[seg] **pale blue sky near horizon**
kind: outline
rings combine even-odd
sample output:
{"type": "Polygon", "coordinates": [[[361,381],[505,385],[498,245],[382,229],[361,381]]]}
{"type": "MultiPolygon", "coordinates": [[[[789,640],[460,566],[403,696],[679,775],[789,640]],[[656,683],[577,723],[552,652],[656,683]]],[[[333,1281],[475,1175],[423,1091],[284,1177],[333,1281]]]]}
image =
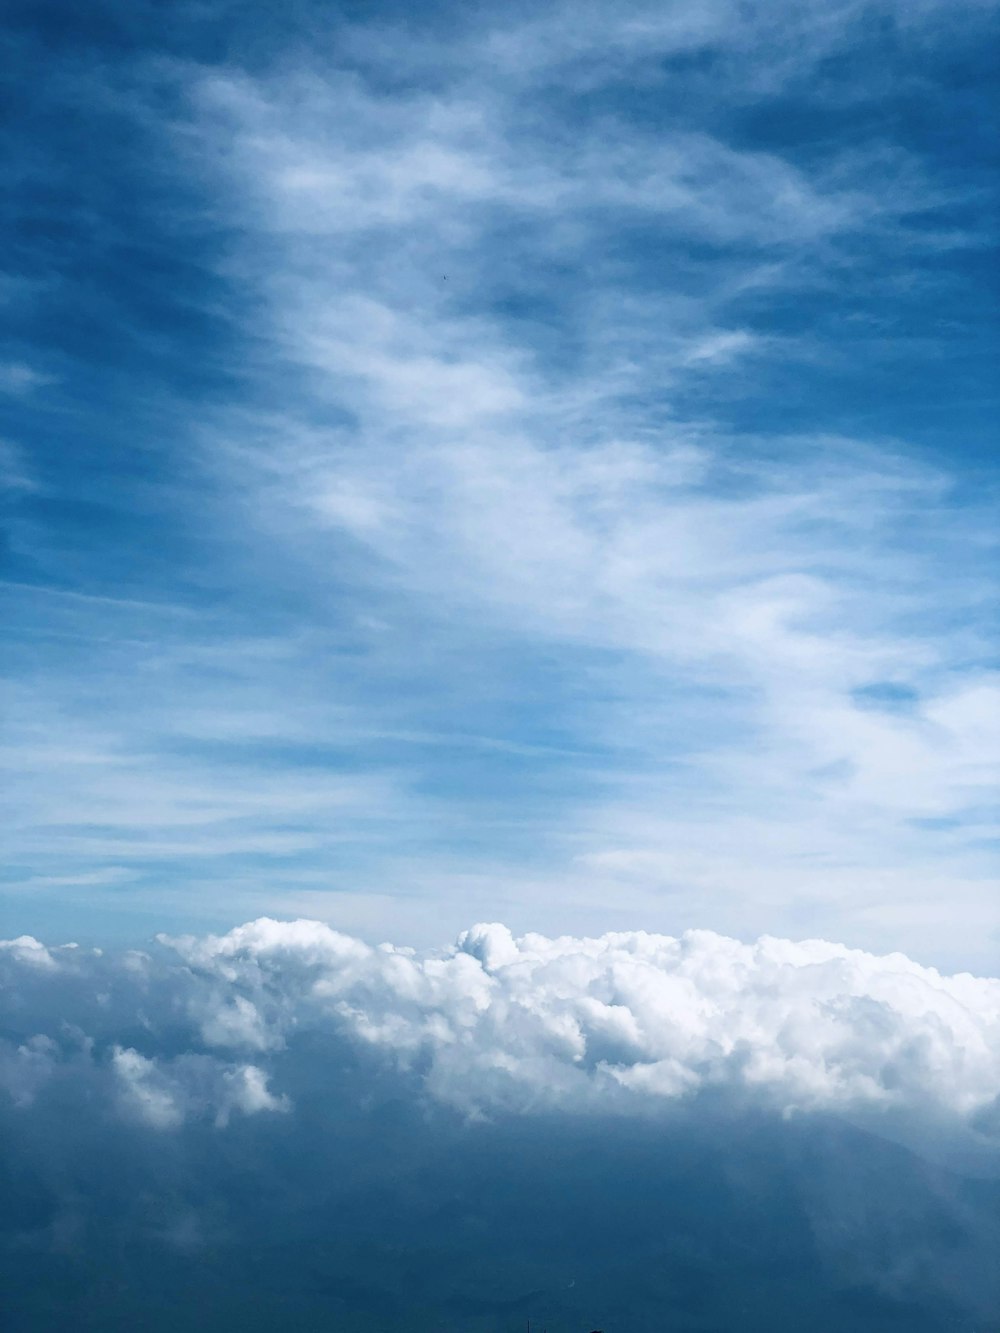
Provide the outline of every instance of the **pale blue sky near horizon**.
{"type": "Polygon", "coordinates": [[[814,937],[993,975],[1000,965],[996,799],[1000,714],[996,627],[996,7],[977,3],[455,5],[56,3],[10,6],[1,31],[8,70],[0,376],[5,674],[3,935],[121,941],[223,928],[258,915],[318,917],[370,940],[438,944],[481,918],[558,934],[632,928],[814,937]]]}

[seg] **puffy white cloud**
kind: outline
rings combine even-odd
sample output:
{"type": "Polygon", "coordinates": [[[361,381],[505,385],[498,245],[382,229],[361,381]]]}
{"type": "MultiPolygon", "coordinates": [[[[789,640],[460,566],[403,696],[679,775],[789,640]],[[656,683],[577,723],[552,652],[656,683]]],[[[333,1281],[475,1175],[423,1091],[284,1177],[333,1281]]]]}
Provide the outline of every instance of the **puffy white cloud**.
{"type": "MultiPolygon", "coordinates": [[[[630,1328],[659,1329],[663,1309],[697,1288],[707,1327],[887,1327],[881,1316],[929,1312],[906,1326],[929,1333],[998,1308],[992,1256],[999,1236],[1000,979],[942,975],[899,954],[879,957],[831,943],[763,938],[749,945],[704,930],[671,937],[642,932],[551,938],[480,923],[440,951],[369,945],[318,922],[261,919],[221,935],[162,941],[144,952],[48,948],[21,941],[0,957],[0,1276],[28,1311],[42,1310],[65,1270],[75,1275],[66,1308],[92,1289],[103,1327],[110,1298],[129,1311],[152,1290],[177,1323],[211,1291],[211,1317],[286,1327],[303,1300],[316,1327],[458,1326],[489,1332],[524,1302],[550,1325],[590,1327],[596,1310],[628,1311],[630,1328]],[[161,1285],[180,1275],[182,1306],[161,1285]]],[[[17,1327],[49,1326],[37,1313],[17,1327]]]]}
{"type": "Polygon", "coordinates": [[[448,949],[422,953],[389,945],[373,947],[315,921],[281,922],[263,918],[222,935],[161,941],[158,953],[107,957],[82,951],[46,951],[34,941],[3,950],[30,1015],[30,1034],[7,1057],[5,1081],[14,1100],[27,1102],[67,1043],[96,1069],[111,1071],[119,1110],[157,1129],[169,1129],[200,1116],[224,1125],[234,1110],[249,1114],[287,1109],[281,1087],[284,1052],[299,1032],[320,1031],[367,1050],[389,1067],[416,1073],[425,1094],[468,1115],[546,1111],[654,1115],[667,1103],[704,1093],[777,1110],[901,1113],[939,1122],[988,1126],[1000,1086],[1000,979],[944,975],[898,954],[881,957],[819,940],[796,942],[765,937],[750,945],[706,931],[689,931],[677,938],[632,931],[593,938],[514,936],[503,924],[477,924],[448,949]]]}
{"type": "Polygon", "coordinates": [[[0,949],[4,950],[9,956],[21,963],[35,968],[48,969],[55,967],[55,959],[48,949],[39,941],[31,936],[25,935],[14,939],[0,941],[0,949]]]}
{"type": "Polygon", "coordinates": [[[288,1109],[288,1099],[270,1093],[266,1073],[253,1064],[228,1065],[198,1056],[183,1056],[172,1062],[163,1062],[148,1058],[131,1048],[114,1047],[111,1064],[119,1086],[119,1103],[127,1114],[155,1129],[176,1129],[190,1116],[211,1111],[217,1126],[226,1126],[234,1109],[248,1115],[264,1111],[283,1111],[288,1109]]]}
{"type": "Polygon", "coordinates": [[[153,1061],[144,1057],[134,1050],[117,1047],[112,1056],[113,1069],[122,1086],[123,1105],[151,1127],[161,1129],[175,1128],[183,1122],[184,1116],[178,1097],[168,1078],[153,1061]]]}

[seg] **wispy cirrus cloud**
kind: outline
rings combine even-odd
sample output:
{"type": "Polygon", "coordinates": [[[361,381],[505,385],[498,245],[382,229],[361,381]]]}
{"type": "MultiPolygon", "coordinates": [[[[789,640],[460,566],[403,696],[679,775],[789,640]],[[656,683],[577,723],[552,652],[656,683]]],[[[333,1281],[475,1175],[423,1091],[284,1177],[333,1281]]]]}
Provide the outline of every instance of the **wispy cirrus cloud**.
{"type": "Polygon", "coordinates": [[[934,205],[914,166],[872,181],[869,157],[844,154],[814,170],[682,132],[645,144],[632,127],[618,142],[606,119],[564,141],[512,136],[518,108],[435,93],[386,102],[354,77],[271,87],[213,80],[197,92],[211,145],[223,115],[230,203],[263,244],[237,256],[265,295],[275,353],[298,378],[295,410],[272,408],[209,436],[214,457],[231,456],[271,538],[285,536],[313,570],[346,543],[358,582],[376,606],[404,596],[445,644],[479,633],[525,636],[563,658],[574,696],[552,706],[573,739],[599,745],[578,792],[555,818],[553,844],[572,847],[569,882],[584,900],[588,876],[624,872],[619,895],[641,891],[644,911],[667,888],[672,912],[704,911],[706,893],[735,905],[741,895],[797,903],[801,921],[832,910],[863,932],[874,929],[873,891],[895,927],[901,882],[926,912],[948,884],[982,925],[983,807],[994,751],[987,734],[996,699],[985,640],[972,628],[955,635],[956,598],[972,624],[989,588],[978,564],[989,542],[984,513],[955,503],[956,479],[945,467],[916,460],[901,443],[772,433],[747,440],[706,415],[678,415],[671,401],[753,378],[759,359],[816,355],[809,339],[770,342],[723,319],[745,281],[783,286],[845,263],[844,243],[888,230],[905,238],[907,214],[934,205]],[[561,295],[538,261],[551,253],[533,231],[555,216],[557,230],[596,259],[575,299],[570,367],[489,297],[491,273],[533,263],[540,307],[561,295]],[[650,259],[641,249],[606,269],[596,239],[649,212],[664,236],[727,247],[698,290],[677,298],[636,290],[650,259]],[[968,824],[968,847],[939,865],[940,823],[968,824]],[[880,682],[913,693],[906,713],[871,706],[880,682]],[[491,243],[502,217],[524,226],[508,252],[491,243]],[[478,290],[474,312],[462,301],[472,262],[478,290]],[[334,404],[347,415],[332,429],[315,418],[334,404]],[[326,148],[330,126],[346,123],[351,133],[326,148]]]}
{"type": "MultiPolygon", "coordinates": [[[[390,901],[418,933],[491,912],[498,895],[517,928],[560,921],[816,931],[886,949],[899,933],[923,956],[983,961],[993,952],[988,896],[997,683],[984,618],[991,593],[989,515],[971,463],[907,437],[915,418],[893,357],[907,355],[906,383],[919,387],[926,366],[959,354],[926,312],[932,300],[970,289],[963,267],[984,239],[966,176],[943,163],[935,141],[903,132],[872,73],[883,40],[851,6],[743,16],[726,5],[503,16],[457,25],[432,42],[390,24],[314,24],[306,16],[274,60],[136,59],[127,112],[160,149],[155,192],[179,183],[163,224],[197,255],[199,277],[186,308],[226,331],[203,357],[230,377],[208,389],[144,389],[159,418],[136,474],[101,511],[146,515],[121,529],[124,549],[139,552],[144,597],[21,607],[25,671],[33,667],[10,760],[28,775],[15,801],[21,885],[136,862],[150,893],[190,862],[204,911],[219,884],[253,910],[321,904],[354,928],[372,931],[390,901]],[[170,552],[162,559],[142,547],[143,522],[170,552]],[[70,669],[43,642],[80,645],[70,669]],[[46,741],[58,718],[69,763],[46,741]],[[127,607],[129,600],[178,606],[180,614],[127,607]]],[[[29,577],[88,598],[108,563],[60,543],[39,514],[15,530],[29,577]]],[[[916,54],[929,34],[944,42],[944,10],[884,8],[899,105],[929,82],[916,54]]],[[[968,6],[946,40],[962,46],[978,19],[968,6]]],[[[57,475],[41,471],[39,496],[66,504],[57,475]]]]}

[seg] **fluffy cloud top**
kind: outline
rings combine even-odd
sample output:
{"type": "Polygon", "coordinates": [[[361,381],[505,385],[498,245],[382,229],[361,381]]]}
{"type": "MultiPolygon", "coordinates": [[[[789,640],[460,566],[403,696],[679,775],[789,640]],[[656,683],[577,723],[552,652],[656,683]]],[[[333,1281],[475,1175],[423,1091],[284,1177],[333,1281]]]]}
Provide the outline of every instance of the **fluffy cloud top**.
{"type": "Polygon", "coordinates": [[[765,939],[749,945],[701,930],[676,938],[640,933],[553,939],[480,924],[437,952],[368,945],[317,922],[262,919],[218,936],[161,941],[148,951],[109,953],[19,939],[0,946],[0,1280],[13,1333],[49,1328],[258,1329],[506,1333],[531,1322],[556,1329],[814,1329],[821,1333],[989,1329],[1000,1295],[993,1257],[1000,1242],[1000,1160],[996,1092],[1000,1076],[1000,980],[941,975],[900,955],[878,957],[833,944],[765,939]]]}
{"type": "Polygon", "coordinates": [[[319,1029],[368,1050],[387,1066],[417,1074],[423,1093],[468,1115],[502,1112],[655,1113],[666,1102],[711,1092],[774,1110],[901,1112],[988,1129],[1000,1086],[1000,979],[942,975],[899,954],[881,957],[818,940],[796,942],[765,937],[749,945],[706,931],[690,931],[678,938],[638,932],[552,939],[532,933],[516,940],[503,924],[476,924],[449,949],[423,953],[386,944],[375,948],[314,921],[261,919],[219,936],[161,939],[155,952],[108,956],[79,949],[52,949],[23,938],[1,946],[21,1037],[7,1052],[4,1080],[17,1101],[26,1102],[73,1048],[114,1084],[120,1109],[158,1129],[174,1128],[190,1115],[210,1113],[223,1125],[234,1111],[250,1114],[288,1109],[281,1083],[282,1054],[296,1035],[319,1029]]]}

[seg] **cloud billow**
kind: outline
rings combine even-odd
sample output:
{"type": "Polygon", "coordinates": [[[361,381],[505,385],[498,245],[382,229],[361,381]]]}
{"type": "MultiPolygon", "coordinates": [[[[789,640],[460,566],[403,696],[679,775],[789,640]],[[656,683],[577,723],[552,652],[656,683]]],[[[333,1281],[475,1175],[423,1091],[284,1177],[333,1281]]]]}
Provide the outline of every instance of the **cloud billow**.
{"type": "Polygon", "coordinates": [[[116,955],[18,940],[4,944],[3,1167],[9,1202],[3,1214],[3,1262],[14,1297],[14,1329],[34,1328],[45,1311],[83,1310],[79,1327],[101,1327],[99,1310],[126,1320],[146,1282],[164,1289],[161,1327],[264,1327],[265,1317],[289,1327],[508,1329],[542,1317],[553,1327],[663,1328],[663,1310],[677,1311],[677,1328],[767,1327],[766,1319],[799,1317],[815,1328],[888,1329],[904,1315],[920,1331],[985,1316],[998,1294],[984,1248],[1000,1239],[996,1094],[1000,1078],[1000,980],[938,974],[899,955],[880,958],[821,941],[742,943],[701,930],[673,938],[636,932],[589,939],[518,937],[499,924],[475,926],[443,951],[370,946],[317,922],[261,919],[219,936],[190,937],[116,955]]]}

